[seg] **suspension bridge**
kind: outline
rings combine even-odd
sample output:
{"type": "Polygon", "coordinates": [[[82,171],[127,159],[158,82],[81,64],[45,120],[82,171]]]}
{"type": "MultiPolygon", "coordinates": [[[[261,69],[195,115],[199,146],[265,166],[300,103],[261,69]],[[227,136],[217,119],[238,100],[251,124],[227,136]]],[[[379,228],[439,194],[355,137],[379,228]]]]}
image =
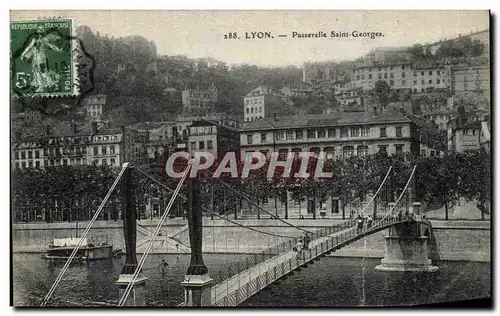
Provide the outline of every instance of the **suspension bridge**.
{"type": "MultiPolygon", "coordinates": [[[[46,307],[79,248],[108,200],[120,183],[120,192],[122,200],[126,259],[117,283],[120,297],[117,306],[143,306],[145,302],[144,284],[148,278],[140,275],[145,262],[155,243],[160,241],[176,245],[183,252],[191,254],[191,260],[182,285],[185,291],[185,301],[178,306],[237,306],[266,287],[299,271],[312,265],[323,257],[367,236],[386,229],[386,255],[377,269],[388,271],[434,271],[438,268],[433,266],[431,260],[439,260],[439,255],[430,223],[420,214],[419,203],[412,203],[412,212],[408,212],[409,191],[416,169],[415,165],[404,188],[395,202],[391,203],[388,211],[375,217],[369,224],[353,219],[346,220],[339,224],[312,231],[293,224],[263,209],[248,196],[216,178],[231,191],[273,218],[296,230],[297,234],[292,235],[284,235],[241,224],[228,218],[227,214],[221,214],[202,205],[200,199],[200,181],[196,178],[187,178],[187,197],[179,193],[190,170],[191,163],[189,163],[175,189],[169,187],[140,167],[125,163],[82,235],[79,243],[75,248],[40,305],[46,307]],[[260,253],[246,256],[245,260],[230,265],[227,272],[213,279],[203,261],[202,240],[202,212],[217,217],[242,229],[273,237],[280,241],[260,253]],[[170,200],[153,232],[137,223],[137,214],[132,172],[139,174],[170,194],[170,200]],[[170,212],[174,203],[179,200],[187,202],[187,216],[188,224],[165,236],[160,236],[160,231],[170,212]],[[305,236],[310,240],[304,249],[296,251],[296,243],[300,235],[305,236]],[[189,244],[183,242],[179,236],[185,231],[189,231],[189,244]],[[145,246],[142,256],[137,261],[137,247],[145,246]],[[140,243],[137,242],[137,232],[148,239],[140,243]]],[[[380,192],[387,187],[387,180],[392,170],[390,167],[376,192],[360,213],[364,212],[370,206],[377,201],[380,192]]]]}

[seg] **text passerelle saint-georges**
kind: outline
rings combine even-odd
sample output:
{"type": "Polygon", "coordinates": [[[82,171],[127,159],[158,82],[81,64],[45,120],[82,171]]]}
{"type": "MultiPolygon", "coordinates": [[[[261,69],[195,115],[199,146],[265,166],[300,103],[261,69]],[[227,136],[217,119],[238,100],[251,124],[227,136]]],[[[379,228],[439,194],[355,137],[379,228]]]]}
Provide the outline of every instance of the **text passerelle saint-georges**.
{"type": "Polygon", "coordinates": [[[291,31],[291,38],[301,39],[312,38],[367,38],[374,39],[378,37],[384,37],[384,34],[382,32],[374,31],[361,31],[356,30],[352,31],[332,31],[328,32],[322,31],[313,32],[309,32],[291,31]]]}
{"type": "Polygon", "coordinates": [[[271,39],[277,37],[281,38],[304,39],[332,38],[362,38],[375,39],[379,37],[384,37],[383,33],[379,31],[363,31],[355,30],[353,31],[327,31],[329,32],[322,31],[310,32],[294,31],[286,33],[280,33],[276,36],[276,32],[262,31],[256,31],[244,32],[241,38],[237,32],[225,34],[225,39],[271,39]]]}

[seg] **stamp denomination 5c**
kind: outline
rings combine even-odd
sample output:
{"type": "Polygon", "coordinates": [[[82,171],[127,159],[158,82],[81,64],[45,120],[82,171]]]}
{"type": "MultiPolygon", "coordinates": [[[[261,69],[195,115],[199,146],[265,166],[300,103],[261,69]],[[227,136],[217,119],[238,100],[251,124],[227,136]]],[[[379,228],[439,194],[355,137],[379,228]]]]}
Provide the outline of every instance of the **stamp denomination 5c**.
{"type": "Polygon", "coordinates": [[[76,73],[76,58],[73,47],[72,37],[75,30],[72,19],[53,19],[49,20],[17,21],[11,23],[11,78],[12,92],[17,95],[24,96],[38,96],[45,97],[72,96],[78,94],[78,81],[76,73]]]}

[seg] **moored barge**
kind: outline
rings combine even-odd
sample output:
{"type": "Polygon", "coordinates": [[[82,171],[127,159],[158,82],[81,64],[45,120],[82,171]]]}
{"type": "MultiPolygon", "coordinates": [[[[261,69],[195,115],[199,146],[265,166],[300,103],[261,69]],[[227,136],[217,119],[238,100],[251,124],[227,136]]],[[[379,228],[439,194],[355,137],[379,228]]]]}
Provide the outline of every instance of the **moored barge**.
{"type": "MultiPolygon", "coordinates": [[[[87,238],[84,238],[78,250],[75,255],[74,259],[82,261],[83,260],[93,260],[108,259],[114,257],[113,245],[103,242],[94,244],[93,242],[87,242],[87,238]]],[[[73,251],[80,241],[80,238],[64,238],[60,239],[54,239],[53,243],[49,244],[45,254],[43,257],[48,260],[66,260],[69,258],[73,251]]]]}

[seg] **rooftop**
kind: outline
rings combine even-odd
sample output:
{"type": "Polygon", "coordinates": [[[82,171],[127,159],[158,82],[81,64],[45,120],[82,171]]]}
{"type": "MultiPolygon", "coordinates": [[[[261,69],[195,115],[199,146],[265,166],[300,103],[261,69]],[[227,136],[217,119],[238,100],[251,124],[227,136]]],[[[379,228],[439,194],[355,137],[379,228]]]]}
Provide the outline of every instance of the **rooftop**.
{"type": "Polygon", "coordinates": [[[373,112],[335,112],[330,114],[294,116],[284,117],[278,117],[276,121],[272,118],[259,118],[243,126],[241,130],[243,131],[262,130],[281,129],[307,127],[335,126],[352,125],[377,124],[383,123],[410,122],[412,121],[395,110],[385,110],[380,112],[375,116],[373,112]]]}
{"type": "Polygon", "coordinates": [[[251,90],[245,97],[257,96],[259,95],[270,94],[274,94],[274,93],[271,88],[265,85],[261,85],[251,90]]]}
{"type": "MultiPolygon", "coordinates": [[[[77,126],[76,134],[73,129],[72,122],[68,121],[63,121],[52,127],[49,127],[49,132],[44,134],[34,135],[24,138],[23,141],[33,141],[42,138],[67,137],[76,137],[89,136],[93,135],[92,126],[91,124],[87,124],[82,126],[77,126]]],[[[97,135],[114,134],[119,134],[123,133],[122,128],[110,128],[103,125],[98,126],[97,135]]]]}
{"type": "Polygon", "coordinates": [[[221,124],[218,122],[210,120],[204,119],[200,119],[202,120],[197,120],[193,122],[190,126],[190,127],[207,126],[217,126],[218,128],[222,128],[235,132],[239,131],[235,128],[224,124],[221,124]]]}

